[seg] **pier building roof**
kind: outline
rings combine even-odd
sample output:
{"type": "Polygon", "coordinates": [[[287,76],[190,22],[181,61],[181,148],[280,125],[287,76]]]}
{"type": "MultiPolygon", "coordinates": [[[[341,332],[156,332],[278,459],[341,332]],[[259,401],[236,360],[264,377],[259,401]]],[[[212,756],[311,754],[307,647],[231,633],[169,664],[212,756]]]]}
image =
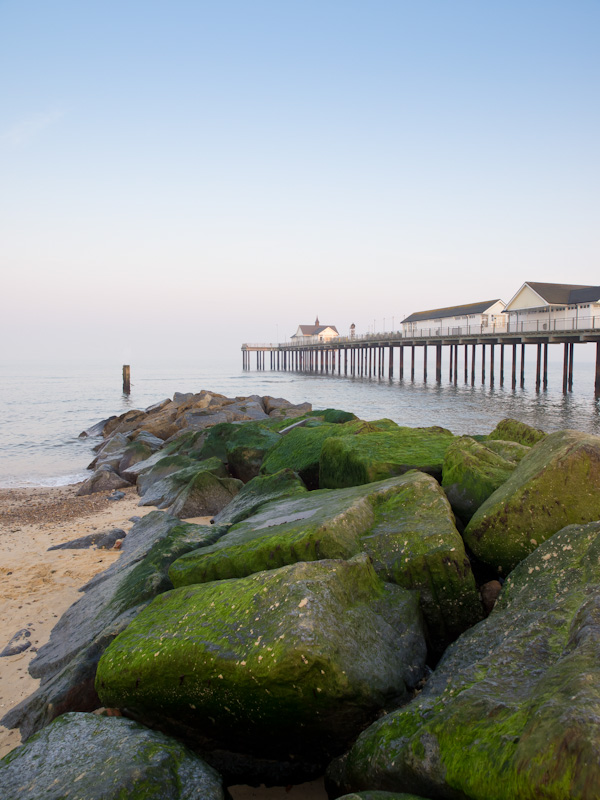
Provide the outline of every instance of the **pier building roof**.
{"type": "Polygon", "coordinates": [[[507,305],[505,311],[523,310],[551,306],[567,306],[600,301],[600,286],[571,284],[561,284],[538,282],[525,282],[519,290],[507,305]]]}
{"type": "Polygon", "coordinates": [[[414,313],[405,318],[401,323],[416,322],[434,319],[441,319],[449,317],[457,317],[478,314],[484,314],[494,305],[502,302],[499,298],[491,300],[443,308],[433,309],[414,313]]]}

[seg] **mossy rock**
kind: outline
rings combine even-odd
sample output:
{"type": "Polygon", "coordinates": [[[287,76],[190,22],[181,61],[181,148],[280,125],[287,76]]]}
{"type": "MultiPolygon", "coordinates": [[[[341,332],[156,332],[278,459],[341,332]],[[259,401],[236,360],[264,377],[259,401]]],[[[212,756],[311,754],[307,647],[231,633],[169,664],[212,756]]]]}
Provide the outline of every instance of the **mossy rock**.
{"type": "Polygon", "coordinates": [[[348,436],[332,438],[323,443],[320,458],[319,484],[323,488],[338,488],[363,484],[384,479],[416,468],[441,478],[443,460],[447,449],[455,437],[449,432],[439,428],[416,428],[400,427],[396,430],[384,432],[370,432],[357,436],[348,436]]]}
{"type": "Polygon", "coordinates": [[[346,757],[334,763],[330,773],[340,792],[378,789],[411,791],[433,797],[495,800],[545,798],[549,800],[589,800],[600,796],[600,660],[597,653],[600,634],[600,522],[567,527],[548,540],[518,566],[508,578],[496,607],[485,621],[474,627],[450,647],[420,695],[408,705],[376,722],[360,736],[346,757]]]}
{"type": "MultiPolygon", "coordinates": [[[[442,478],[442,485],[455,513],[466,524],[475,512],[491,494],[505,482],[516,467],[516,462],[508,460],[498,453],[468,436],[457,438],[448,448],[444,458],[442,478]]],[[[522,447],[516,443],[514,447],[522,447]]]]}
{"type": "Polygon", "coordinates": [[[492,432],[488,435],[487,439],[496,440],[512,441],[523,445],[532,446],[536,444],[543,439],[546,435],[544,431],[532,427],[527,424],[511,418],[507,418],[500,421],[492,432]]]}
{"type": "Polygon", "coordinates": [[[272,475],[260,475],[254,478],[244,485],[227,506],[215,516],[215,524],[235,524],[257,513],[259,509],[267,503],[286,498],[306,495],[307,490],[304,484],[297,474],[291,470],[285,469],[272,475]]]}
{"type": "Polygon", "coordinates": [[[117,467],[118,473],[123,476],[133,465],[146,460],[152,455],[153,451],[150,445],[142,441],[135,440],[126,447],[120,460],[117,467]]]}
{"type": "Polygon", "coordinates": [[[506,575],[542,542],[566,525],[600,519],[600,437],[567,430],[549,434],[526,455],[508,478],[478,509],[465,529],[464,536],[466,543],[480,560],[506,575]]]}
{"type": "Polygon", "coordinates": [[[479,441],[492,451],[507,460],[515,464],[520,463],[524,456],[530,451],[531,447],[527,445],[523,445],[516,442],[501,440],[492,440],[486,437],[482,437],[479,441]]]}
{"type": "Polygon", "coordinates": [[[243,486],[242,482],[236,479],[227,477],[220,477],[209,470],[203,470],[196,473],[182,490],[176,496],[170,508],[170,513],[174,516],[184,519],[193,517],[212,516],[218,513],[226,507],[237,494],[243,486]]]}
{"type": "MultiPolygon", "coordinates": [[[[230,528],[225,536],[212,546],[188,554],[171,565],[170,577],[175,587],[229,578],[241,578],[260,571],[274,569],[302,561],[315,561],[327,558],[349,558],[361,551],[360,536],[373,525],[375,517],[366,492],[361,488],[336,492],[317,491],[271,502],[261,507],[255,514],[230,528]]],[[[373,491],[386,491],[379,484],[373,491]]]]}
{"type": "Polygon", "coordinates": [[[65,798],[72,800],[147,800],[224,800],[225,796],[219,775],[199,757],[174,739],[123,717],[107,717],[93,714],[69,713],[58,718],[50,725],[0,760],[0,795],[3,800],[61,800],[65,798]]]}
{"type": "Polygon", "coordinates": [[[425,647],[416,593],[380,581],[365,554],[351,560],[301,563],[241,579],[184,587],[157,597],[106,650],[97,668],[96,687],[104,705],[128,709],[137,719],[161,726],[187,741],[206,741],[269,759],[312,756],[322,761],[343,748],[384,705],[400,703],[424,672],[425,647]]]}
{"type": "Polygon", "coordinates": [[[375,514],[375,521],[367,533],[361,537],[361,546],[372,559],[375,569],[383,580],[391,581],[405,588],[419,590],[421,607],[427,626],[429,646],[434,656],[439,657],[447,645],[483,617],[482,605],[462,539],[455,526],[452,510],[443,491],[434,478],[421,472],[413,471],[391,481],[369,485],[380,486],[388,485],[390,489],[368,495],[375,514]]]}
{"type": "Polygon", "coordinates": [[[242,424],[220,423],[212,427],[208,432],[201,451],[203,458],[216,457],[228,465],[229,471],[232,476],[246,482],[257,476],[266,453],[280,442],[281,438],[276,429],[276,424],[267,422],[247,422],[242,424]]]}
{"type": "Polygon", "coordinates": [[[376,570],[382,579],[419,592],[421,607],[427,624],[429,645],[435,657],[439,657],[445,646],[467,628],[482,618],[482,606],[462,540],[455,526],[452,511],[443,491],[432,477],[420,472],[415,471],[385,481],[339,490],[320,490],[265,504],[255,514],[232,527],[212,545],[188,553],[172,564],[169,575],[175,587],[244,576],[302,561],[313,561],[326,558],[349,558],[363,550],[371,557],[376,570]]]}
{"type": "Polygon", "coordinates": [[[309,413],[309,416],[320,416],[326,423],[339,424],[357,420],[357,416],[351,412],[330,408],[322,410],[315,410],[309,413]]]}
{"type": "Polygon", "coordinates": [[[283,436],[280,441],[266,456],[261,467],[261,474],[273,474],[285,468],[291,469],[298,474],[309,489],[316,489],[319,485],[319,459],[323,442],[330,437],[339,436],[346,426],[333,424],[320,423],[315,427],[298,427],[283,436]]]}
{"type": "Polygon", "coordinates": [[[141,495],[140,506],[155,505],[161,508],[167,508],[173,504],[181,491],[185,487],[202,472],[208,472],[218,477],[225,478],[229,477],[225,465],[217,458],[211,458],[202,461],[185,455],[177,455],[166,456],[156,463],[151,469],[139,476],[137,484],[137,492],[141,495]]]}

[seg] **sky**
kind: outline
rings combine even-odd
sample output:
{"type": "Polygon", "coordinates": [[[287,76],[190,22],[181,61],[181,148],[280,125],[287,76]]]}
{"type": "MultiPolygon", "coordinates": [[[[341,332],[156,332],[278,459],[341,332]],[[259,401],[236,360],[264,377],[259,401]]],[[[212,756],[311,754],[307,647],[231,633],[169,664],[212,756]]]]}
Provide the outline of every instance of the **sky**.
{"type": "Polygon", "coordinates": [[[69,359],[78,363],[158,363],[165,360],[210,359],[241,360],[241,343],[283,341],[316,317],[346,334],[353,322],[358,333],[397,329],[402,318],[418,310],[497,298],[508,301],[526,280],[599,285],[600,2],[596,0],[280,0],[158,1],[0,0],[0,362],[69,359]]]}

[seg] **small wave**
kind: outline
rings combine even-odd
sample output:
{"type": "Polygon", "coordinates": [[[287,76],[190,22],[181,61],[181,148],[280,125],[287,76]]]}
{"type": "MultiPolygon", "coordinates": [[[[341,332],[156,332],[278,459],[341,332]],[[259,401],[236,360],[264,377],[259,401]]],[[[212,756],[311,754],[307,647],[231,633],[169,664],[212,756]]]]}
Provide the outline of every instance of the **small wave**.
{"type": "Polygon", "coordinates": [[[86,479],[90,476],[90,472],[77,473],[52,477],[32,477],[26,478],[18,477],[0,479],[0,489],[13,488],[52,487],[56,487],[76,484],[86,479]]]}

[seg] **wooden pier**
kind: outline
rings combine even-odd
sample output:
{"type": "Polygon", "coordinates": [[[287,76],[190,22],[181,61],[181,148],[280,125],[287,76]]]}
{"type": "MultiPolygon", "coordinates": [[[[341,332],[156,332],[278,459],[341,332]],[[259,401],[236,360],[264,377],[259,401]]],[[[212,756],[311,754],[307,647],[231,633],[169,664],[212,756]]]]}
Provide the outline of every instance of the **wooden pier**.
{"type": "Polygon", "coordinates": [[[415,348],[423,348],[422,370],[424,382],[429,379],[429,350],[434,347],[436,363],[432,366],[438,384],[442,379],[442,355],[444,348],[449,348],[449,380],[456,384],[461,372],[465,383],[475,384],[479,370],[482,384],[509,384],[514,389],[525,385],[525,361],[526,347],[536,347],[536,391],[540,392],[548,388],[548,349],[550,345],[563,346],[563,367],[562,392],[572,392],[574,368],[574,345],[584,343],[596,342],[595,396],[600,397],[600,329],[476,333],[405,336],[397,333],[350,338],[341,337],[325,341],[267,344],[242,344],[243,368],[250,371],[254,351],[257,370],[265,370],[267,360],[270,370],[285,371],[316,372],[349,376],[393,378],[396,367],[400,380],[406,376],[415,379],[415,348]],[[496,374],[496,347],[500,354],[498,373],[496,374]]]}

